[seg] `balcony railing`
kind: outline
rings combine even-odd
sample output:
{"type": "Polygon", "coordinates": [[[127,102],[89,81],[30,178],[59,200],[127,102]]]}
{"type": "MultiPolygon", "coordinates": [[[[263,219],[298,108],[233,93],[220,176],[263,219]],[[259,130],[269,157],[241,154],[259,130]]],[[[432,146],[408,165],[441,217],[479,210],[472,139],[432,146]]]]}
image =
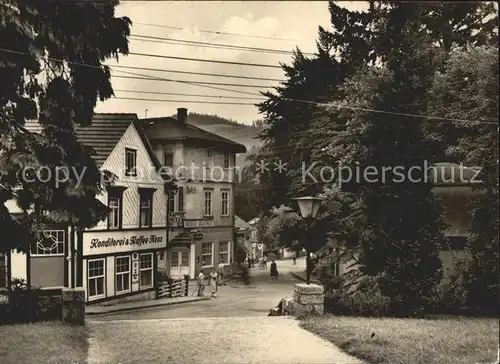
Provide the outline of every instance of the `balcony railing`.
{"type": "Polygon", "coordinates": [[[184,226],[184,221],[185,213],[183,212],[169,212],[169,227],[172,228],[183,228],[184,226]]]}

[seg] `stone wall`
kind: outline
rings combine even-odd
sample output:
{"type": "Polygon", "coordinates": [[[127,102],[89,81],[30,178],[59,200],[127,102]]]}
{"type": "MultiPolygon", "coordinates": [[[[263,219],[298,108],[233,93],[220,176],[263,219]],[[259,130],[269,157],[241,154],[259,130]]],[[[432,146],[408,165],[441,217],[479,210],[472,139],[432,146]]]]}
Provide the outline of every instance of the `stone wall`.
{"type": "Polygon", "coordinates": [[[314,284],[298,283],[300,284],[295,284],[292,298],[283,298],[280,304],[281,313],[285,315],[299,316],[304,315],[320,315],[324,314],[324,288],[320,285],[314,284]]]}
{"type": "Polygon", "coordinates": [[[85,292],[83,288],[49,288],[51,289],[29,290],[22,290],[15,292],[8,292],[8,302],[1,305],[2,309],[0,313],[6,316],[5,324],[11,324],[21,322],[31,322],[53,320],[58,320],[79,325],[83,325],[85,320],[85,292]]]}

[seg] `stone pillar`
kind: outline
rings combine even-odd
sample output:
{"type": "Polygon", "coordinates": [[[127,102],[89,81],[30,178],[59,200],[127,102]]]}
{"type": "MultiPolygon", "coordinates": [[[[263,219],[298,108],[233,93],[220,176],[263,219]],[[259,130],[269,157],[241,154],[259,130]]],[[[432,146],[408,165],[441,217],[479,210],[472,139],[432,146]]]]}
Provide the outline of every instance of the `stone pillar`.
{"type": "Polygon", "coordinates": [[[324,289],[321,285],[313,284],[300,283],[294,285],[293,300],[293,312],[291,312],[292,315],[297,316],[308,314],[315,314],[320,315],[324,314],[324,289]]]}
{"type": "Polygon", "coordinates": [[[62,293],[62,320],[67,322],[80,325],[84,325],[85,321],[85,292],[84,288],[81,287],[77,288],[63,288],[62,293]]]}

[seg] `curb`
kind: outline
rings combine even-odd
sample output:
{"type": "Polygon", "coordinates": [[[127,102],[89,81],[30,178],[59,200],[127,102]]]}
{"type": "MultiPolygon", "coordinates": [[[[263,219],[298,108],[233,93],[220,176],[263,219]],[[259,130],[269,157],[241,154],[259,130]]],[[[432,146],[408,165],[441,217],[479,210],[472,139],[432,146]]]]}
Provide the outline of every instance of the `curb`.
{"type": "Polygon", "coordinates": [[[103,315],[120,312],[140,310],[143,309],[165,306],[183,304],[200,301],[205,300],[210,300],[212,297],[197,297],[191,300],[185,301],[163,302],[146,306],[131,307],[117,308],[107,310],[103,312],[86,312],[85,315],[88,316],[96,316],[103,315]]]}
{"type": "MultiPolygon", "coordinates": [[[[302,280],[300,281],[306,282],[306,279],[298,274],[294,272],[290,271],[290,274],[297,279],[302,280]]],[[[314,284],[321,284],[319,280],[311,278],[310,282],[314,284]]]]}

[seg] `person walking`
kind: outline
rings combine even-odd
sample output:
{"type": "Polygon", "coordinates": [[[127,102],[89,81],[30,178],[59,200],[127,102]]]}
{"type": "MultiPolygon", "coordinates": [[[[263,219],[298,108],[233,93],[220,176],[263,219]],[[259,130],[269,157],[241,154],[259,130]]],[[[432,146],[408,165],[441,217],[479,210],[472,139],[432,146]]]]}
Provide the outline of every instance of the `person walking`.
{"type": "Polygon", "coordinates": [[[210,284],[212,288],[212,298],[216,298],[218,278],[218,276],[217,272],[214,268],[210,273],[209,275],[210,279],[210,284]]]}
{"type": "Polygon", "coordinates": [[[271,279],[273,279],[277,280],[278,276],[279,272],[278,274],[277,265],[276,263],[273,259],[272,262],[270,266],[270,271],[271,279]]]}
{"type": "Polygon", "coordinates": [[[294,252],[293,261],[293,265],[296,265],[297,254],[295,253],[294,252]]]}
{"type": "Polygon", "coordinates": [[[224,278],[224,265],[222,261],[221,261],[218,266],[217,268],[218,278],[218,285],[226,285],[224,278]]]}
{"type": "Polygon", "coordinates": [[[267,258],[264,254],[263,258],[263,262],[264,270],[267,270],[267,258]]]}
{"type": "Polygon", "coordinates": [[[205,289],[204,282],[203,282],[205,278],[204,274],[202,270],[201,269],[197,278],[197,283],[198,287],[197,289],[198,293],[197,295],[201,297],[202,296],[204,296],[204,287],[205,289]]]}

